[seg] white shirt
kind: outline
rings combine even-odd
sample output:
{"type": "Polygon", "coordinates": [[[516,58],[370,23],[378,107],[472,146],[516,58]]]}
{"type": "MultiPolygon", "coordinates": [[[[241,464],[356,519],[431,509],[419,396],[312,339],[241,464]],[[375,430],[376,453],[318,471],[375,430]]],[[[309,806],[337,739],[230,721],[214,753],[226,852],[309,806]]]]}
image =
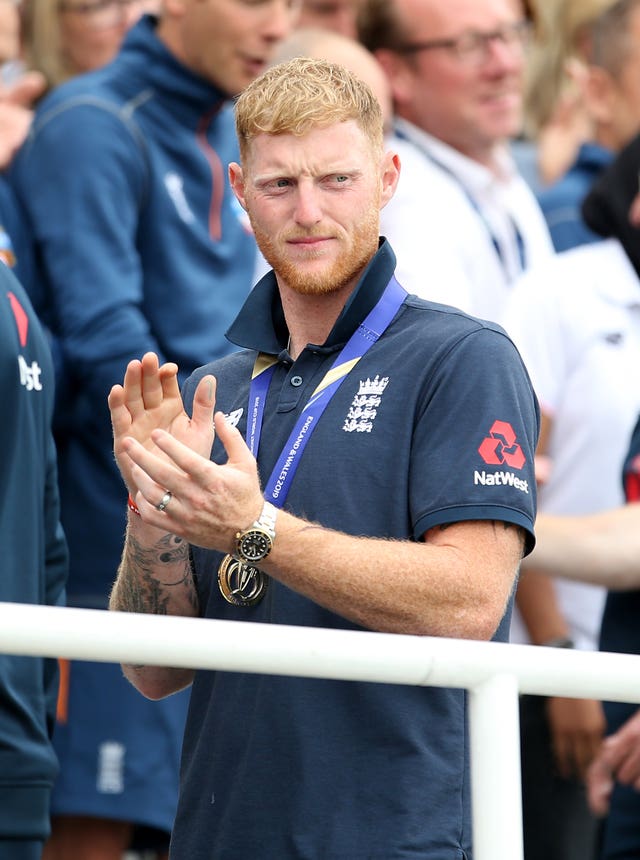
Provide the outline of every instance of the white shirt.
{"type": "MultiPolygon", "coordinates": [[[[548,482],[539,491],[539,509],[554,514],[578,514],[596,512],[624,503],[621,474],[631,435],[640,410],[640,282],[619,241],[613,239],[567,251],[526,273],[513,288],[503,323],[519,348],[529,372],[542,409],[553,422],[549,450],[553,466],[548,482]]],[[[555,583],[559,605],[578,647],[596,649],[605,594],[603,588],[557,579],[555,583]]],[[[524,627],[517,613],[512,624],[512,642],[528,641],[524,627]]]]}
{"type": "Polygon", "coordinates": [[[399,261],[395,276],[407,290],[428,299],[454,305],[481,318],[496,320],[502,316],[510,286],[521,271],[549,257],[553,250],[546,223],[532,192],[519,174],[506,147],[499,155],[500,176],[408,122],[397,119],[395,133],[387,144],[400,155],[401,171],[397,193],[381,212],[381,233],[389,239],[399,261]]]}

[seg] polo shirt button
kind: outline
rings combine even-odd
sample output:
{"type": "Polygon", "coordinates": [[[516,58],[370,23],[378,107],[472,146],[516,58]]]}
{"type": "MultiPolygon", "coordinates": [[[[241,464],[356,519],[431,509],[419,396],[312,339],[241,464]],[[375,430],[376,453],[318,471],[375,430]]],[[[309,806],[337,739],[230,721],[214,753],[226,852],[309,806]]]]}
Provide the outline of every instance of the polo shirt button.
{"type": "Polygon", "coordinates": [[[298,386],[302,385],[303,381],[302,377],[298,375],[291,377],[291,385],[295,387],[300,387],[298,386]]]}

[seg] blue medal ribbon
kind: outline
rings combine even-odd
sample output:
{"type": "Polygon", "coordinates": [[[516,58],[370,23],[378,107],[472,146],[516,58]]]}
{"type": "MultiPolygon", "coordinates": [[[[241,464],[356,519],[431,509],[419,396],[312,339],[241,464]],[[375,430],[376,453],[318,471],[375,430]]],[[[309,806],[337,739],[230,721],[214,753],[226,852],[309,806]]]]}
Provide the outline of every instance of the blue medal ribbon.
{"type": "MultiPolygon", "coordinates": [[[[283,506],[304,450],[321,416],[339,387],[358,362],[381,336],[394,318],[408,294],[393,276],[378,302],[347,342],[315,390],[299,416],[269,478],[266,483],[264,497],[278,508],[283,506]]],[[[254,364],[250,389],[246,440],[253,456],[257,457],[262,429],[266,399],[277,361],[275,357],[259,353],[254,364]]]]}

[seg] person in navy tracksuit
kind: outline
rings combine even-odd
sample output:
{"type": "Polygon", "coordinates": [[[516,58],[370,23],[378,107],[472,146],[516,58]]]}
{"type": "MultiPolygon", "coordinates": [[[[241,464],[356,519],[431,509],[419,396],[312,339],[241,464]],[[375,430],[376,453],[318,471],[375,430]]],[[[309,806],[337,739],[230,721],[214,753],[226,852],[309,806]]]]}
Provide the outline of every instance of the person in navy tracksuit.
{"type": "MultiPolygon", "coordinates": [[[[245,3],[213,1],[164,4],[159,17],[145,16],[129,31],[115,60],[100,70],[76,77],[52,92],[39,104],[29,137],[13,161],[10,179],[27,214],[41,268],[33,303],[53,335],[60,369],[55,428],[59,462],[62,517],[70,548],[69,604],[105,609],[120,558],[126,519],[126,495],[113,459],[107,393],[122,376],[129,360],[151,350],[179,364],[183,376],[205,361],[220,357],[232,349],[223,335],[251,288],[256,252],[250,226],[226,182],[226,166],[237,154],[231,99],[262,69],[292,25],[296,5],[286,0],[245,3]]],[[[67,700],[62,700],[54,740],[62,765],[52,801],[54,839],[70,838],[74,860],[84,860],[97,842],[119,859],[137,826],[167,834],[172,826],[177,793],[179,755],[187,702],[183,693],[157,704],[146,701],[128,684],[115,664],[71,662],[67,700]]]]}
{"type": "MultiPolygon", "coordinates": [[[[60,522],[55,447],[51,431],[54,402],[54,372],[47,339],[24,289],[5,264],[0,264],[0,396],[3,406],[3,420],[0,426],[0,535],[3,550],[0,568],[0,601],[56,606],[63,604],[68,565],[67,548],[60,522]]],[[[0,856],[9,860],[38,860],[49,831],[49,801],[58,766],[51,740],[58,678],[56,661],[50,659],[0,654],[0,856]]]]}

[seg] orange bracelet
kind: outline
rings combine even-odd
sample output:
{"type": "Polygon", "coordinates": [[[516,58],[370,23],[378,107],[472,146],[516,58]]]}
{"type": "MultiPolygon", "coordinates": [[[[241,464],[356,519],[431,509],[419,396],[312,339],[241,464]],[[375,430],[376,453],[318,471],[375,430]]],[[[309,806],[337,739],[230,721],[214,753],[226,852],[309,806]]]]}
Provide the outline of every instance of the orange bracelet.
{"type": "Polygon", "coordinates": [[[141,516],[140,511],[129,493],[127,502],[129,510],[138,516],[141,516]]]}

